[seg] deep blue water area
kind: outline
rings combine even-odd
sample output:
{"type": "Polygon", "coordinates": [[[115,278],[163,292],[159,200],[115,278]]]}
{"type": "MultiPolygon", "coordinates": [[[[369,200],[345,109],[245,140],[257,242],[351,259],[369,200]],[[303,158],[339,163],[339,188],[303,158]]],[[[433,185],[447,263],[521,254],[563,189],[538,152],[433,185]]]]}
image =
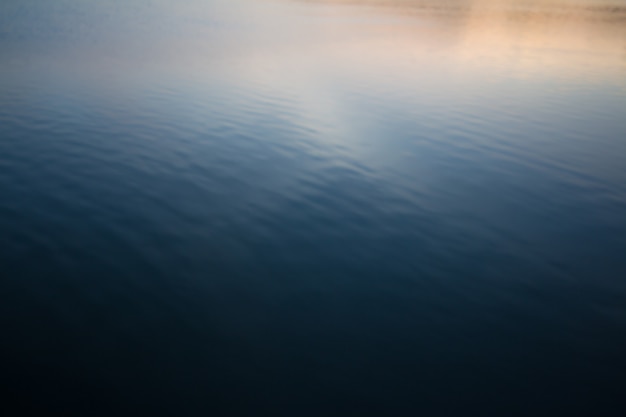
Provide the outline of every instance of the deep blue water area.
{"type": "Polygon", "coordinates": [[[58,0],[6,0],[0,3],[0,330],[2,415],[123,416],[626,416],[626,5],[623,1],[357,0],[58,0]]]}

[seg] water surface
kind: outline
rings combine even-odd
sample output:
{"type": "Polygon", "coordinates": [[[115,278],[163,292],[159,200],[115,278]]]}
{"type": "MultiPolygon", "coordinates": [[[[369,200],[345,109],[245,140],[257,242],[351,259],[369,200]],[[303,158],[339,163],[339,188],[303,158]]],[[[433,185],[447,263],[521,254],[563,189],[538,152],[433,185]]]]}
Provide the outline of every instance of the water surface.
{"type": "Polygon", "coordinates": [[[0,5],[0,298],[4,390],[20,409],[45,415],[298,416],[624,415],[626,376],[626,3],[622,1],[320,0],[86,0],[4,0],[0,5]]]}

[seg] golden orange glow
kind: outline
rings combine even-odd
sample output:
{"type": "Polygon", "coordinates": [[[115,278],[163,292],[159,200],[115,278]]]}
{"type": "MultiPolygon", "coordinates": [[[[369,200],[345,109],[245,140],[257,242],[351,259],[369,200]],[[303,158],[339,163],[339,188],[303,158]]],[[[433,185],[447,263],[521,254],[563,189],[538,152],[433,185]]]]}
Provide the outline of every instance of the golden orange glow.
{"type": "MultiPolygon", "coordinates": [[[[559,0],[512,1],[490,0],[303,0],[319,5],[327,16],[349,16],[358,13],[367,24],[337,24],[337,20],[329,19],[327,25],[319,30],[328,38],[343,43],[339,56],[346,56],[347,52],[344,42],[348,41],[361,58],[374,64],[383,60],[391,60],[411,56],[416,60],[441,60],[464,70],[498,68],[505,67],[524,76],[540,73],[557,72],[561,75],[582,76],[590,71],[597,76],[599,72],[607,76],[626,76],[626,3],[622,6],[600,3],[594,7],[577,6],[575,2],[559,0]]],[[[360,58],[348,53],[353,60],[360,58]]]]}

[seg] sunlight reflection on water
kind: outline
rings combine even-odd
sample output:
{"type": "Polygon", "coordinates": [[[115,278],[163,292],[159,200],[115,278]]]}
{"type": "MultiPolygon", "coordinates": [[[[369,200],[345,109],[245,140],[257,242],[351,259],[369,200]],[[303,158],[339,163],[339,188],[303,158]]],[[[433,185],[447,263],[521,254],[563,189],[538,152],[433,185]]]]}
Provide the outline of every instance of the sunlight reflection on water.
{"type": "Polygon", "coordinates": [[[322,416],[341,415],[497,415],[597,415],[621,401],[624,382],[626,239],[626,9],[623,1],[317,0],[56,0],[0,1],[0,267],[9,273],[0,280],[0,326],[5,330],[2,356],[12,359],[7,378],[41,415],[48,415],[52,405],[73,415],[145,415],[223,415],[322,416]]]}

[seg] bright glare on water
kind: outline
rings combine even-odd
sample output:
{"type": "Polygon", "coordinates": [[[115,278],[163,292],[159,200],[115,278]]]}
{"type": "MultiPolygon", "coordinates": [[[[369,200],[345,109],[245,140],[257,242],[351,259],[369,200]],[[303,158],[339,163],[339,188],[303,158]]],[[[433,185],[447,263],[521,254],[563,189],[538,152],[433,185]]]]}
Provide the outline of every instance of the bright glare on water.
{"type": "Polygon", "coordinates": [[[0,317],[3,391],[17,415],[108,416],[551,416],[624,416],[626,402],[626,0],[3,0],[0,4],[0,317]]]}

